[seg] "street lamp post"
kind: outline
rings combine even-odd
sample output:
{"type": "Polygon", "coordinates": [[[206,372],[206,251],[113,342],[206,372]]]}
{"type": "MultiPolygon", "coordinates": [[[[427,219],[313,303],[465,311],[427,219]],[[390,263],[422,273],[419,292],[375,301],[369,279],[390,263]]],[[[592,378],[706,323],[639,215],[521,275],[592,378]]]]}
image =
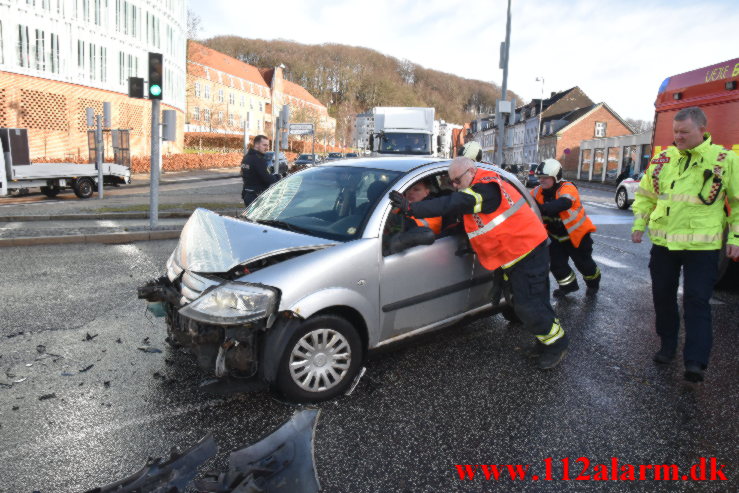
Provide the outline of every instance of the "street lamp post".
{"type": "MultiPolygon", "coordinates": [[[[505,101],[507,96],[508,58],[509,60],[510,46],[511,16],[511,0],[508,1],[506,32],[506,38],[501,51],[501,67],[503,70],[503,77],[501,95],[501,101],[505,101]]],[[[496,110],[496,119],[498,123],[498,146],[496,154],[496,164],[500,167],[503,163],[503,148],[505,144],[505,125],[503,116],[497,107],[496,110]]],[[[515,111],[512,107],[511,112],[515,111]]]]}
{"type": "Polygon", "coordinates": [[[540,151],[539,147],[540,143],[540,137],[542,118],[543,105],[544,83],[544,76],[540,77],[536,77],[536,81],[541,81],[542,85],[541,86],[541,95],[538,116],[537,134],[536,151],[536,161],[539,162],[541,161],[540,156],[540,151]]]}

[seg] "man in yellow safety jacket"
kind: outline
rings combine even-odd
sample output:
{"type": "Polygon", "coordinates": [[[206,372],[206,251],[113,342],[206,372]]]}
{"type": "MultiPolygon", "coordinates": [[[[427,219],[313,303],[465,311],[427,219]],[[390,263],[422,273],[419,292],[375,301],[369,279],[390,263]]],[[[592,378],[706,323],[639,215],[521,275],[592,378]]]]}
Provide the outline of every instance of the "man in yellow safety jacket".
{"type": "Polygon", "coordinates": [[[684,294],[683,301],[686,336],[683,352],[686,380],[697,383],[703,380],[712,344],[712,329],[710,300],[718,272],[718,264],[724,230],[728,225],[727,256],[735,259],[739,258],[739,159],[737,155],[711,142],[710,134],[706,133],[707,119],[701,108],[691,107],[680,110],[674,117],[673,128],[675,146],[655,155],[638,188],[633,206],[634,218],[632,241],[639,244],[647,226],[652,245],[649,265],[656,319],[656,331],[661,340],[660,350],[654,355],[654,362],[666,364],[672,361],[676,353],[680,323],[677,296],[681,268],[684,276],[684,294]],[[724,209],[727,203],[731,211],[728,217],[724,209]]]}

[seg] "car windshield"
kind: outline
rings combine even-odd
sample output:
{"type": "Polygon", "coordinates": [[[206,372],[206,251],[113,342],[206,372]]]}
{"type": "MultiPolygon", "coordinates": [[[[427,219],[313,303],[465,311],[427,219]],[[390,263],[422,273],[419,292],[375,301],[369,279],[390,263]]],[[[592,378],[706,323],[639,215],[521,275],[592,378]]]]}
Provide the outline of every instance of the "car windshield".
{"type": "Polygon", "coordinates": [[[401,173],[392,171],[355,167],[329,166],[308,169],[290,176],[278,182],[258,197],[242,215],[247,220],[305,234],[334,240],[347,241],[360,236],[366,219],[377,203],[401,173]]]}
{"type": "Polygon", "coordinates": [[[314,156],[306,154],[301,154],[298,159],[301,160],[308,160],[312,161],[314,156]]]}
{"type": "Polygon", "coordinates": [[[330,158],[341,158],[342,156],[342,154],[340,153],[329,153],[328,156],[330,158]]]}
{"type": "Polygon", "coordinates": [[[380,135],[380,152],[384,153],[407,154],[430,154],[430,136],[425,134],[393,133],[385,133],[380,135]]]}

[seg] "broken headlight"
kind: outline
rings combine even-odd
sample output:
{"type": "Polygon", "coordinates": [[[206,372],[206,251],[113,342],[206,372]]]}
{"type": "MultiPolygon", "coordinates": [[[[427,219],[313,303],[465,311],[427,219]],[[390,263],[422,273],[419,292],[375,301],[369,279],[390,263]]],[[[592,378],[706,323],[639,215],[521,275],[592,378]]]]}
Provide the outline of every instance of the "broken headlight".
{"type": "Polygon", "coordinates": [[[268,317],[274,311],[277,301],[277,295],[276,290],[257,285],[232,282],[217,287],[205,293],[178,311],[182,316],[205,323],[221,325],[236,325],[268,317]]]}

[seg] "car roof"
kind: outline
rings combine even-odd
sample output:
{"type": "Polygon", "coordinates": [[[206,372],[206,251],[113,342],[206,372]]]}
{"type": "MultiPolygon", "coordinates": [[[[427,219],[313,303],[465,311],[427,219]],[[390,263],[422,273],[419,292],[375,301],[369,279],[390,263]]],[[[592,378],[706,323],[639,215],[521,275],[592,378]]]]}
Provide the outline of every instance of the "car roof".
{"type": "Polygon", "coordinates": [[[361,167],[365,168],[380,169],[390,171],[407,172],[424,165],[432,163],[443,162],[449,162],[449,159],[425,157],[370,157],[366,158],[360,158],[349,160],[339,160],[319,165],[319,167],[342,166],[361,167]]]}

